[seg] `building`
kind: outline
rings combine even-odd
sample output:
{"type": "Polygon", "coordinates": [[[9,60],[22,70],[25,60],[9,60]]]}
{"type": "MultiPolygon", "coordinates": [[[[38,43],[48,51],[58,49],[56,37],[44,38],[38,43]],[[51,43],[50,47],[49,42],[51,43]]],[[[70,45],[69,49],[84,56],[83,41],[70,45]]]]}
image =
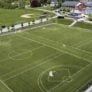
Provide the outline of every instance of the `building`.
{"type": "Polygon", "coordinates": [[[91,7],[92,9],[92,2],[86,2],[85,5],[87,7],[91,7]]]}
{"type": "Polygon", "coordinates": [[[67,0],[61,4],[63,5],[61,6],[66,7],[71,7],[75,8],[75,7],[79,2],[82,3],[87,7],[92,7],[92,0],[70,0],[72,1],[67,0]]]}
{"type": "Polygon", "coordinates": [[[57,6],[59,4],[58,0],[51,0],[50,6],[57,6]]]}
{"type": "Polygon", "coordinates": [[[62,3],[62,6],[65,7],[71,7],[75,8],[75,6],[80,2],[76,1],[64,1],[66,2],[62,3]]]}

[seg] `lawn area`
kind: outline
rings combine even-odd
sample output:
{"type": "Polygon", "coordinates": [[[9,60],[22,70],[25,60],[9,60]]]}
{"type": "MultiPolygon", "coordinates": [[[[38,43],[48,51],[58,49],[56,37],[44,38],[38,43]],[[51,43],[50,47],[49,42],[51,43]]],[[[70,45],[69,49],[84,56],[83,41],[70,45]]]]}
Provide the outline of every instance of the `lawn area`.
{"type": "Polygon", "coordinates": [[[87,15],[91,18],[92,18],[92,14],[87,15]]]}
{"type": "Polygon", "coordinates": [[[74,21],[70,19],[56,19],[56,22],[60,24],[69,25],[74,21]]]}
{"type": "MultiPolygon", "coordinates": [[[[35,9],[9,9],[11,10],[7,9],[0,9],[0,25],[6,25],[6,26],[14,24],[18,24],[18,23],[31,21],[35,19],[39,19],[40,16],[43,15],[43,12],[35,9]],[[31,14],[31,18],[23,18],[20,16],[25,14],[31,14]]],[[[48,13],[48,15],[53,16],[53,14],[52,13],[48,13]]]]}
{"type": "MultiPolygon", "coordinates": [[[[92,68],[92,32],[88,31],[87,29],[83,29],[72,27],[71,28],[66,25],[59,24],[55,23],[54,23],[50,25],[40,26],[39,28],[35,28],[31,30],[23,32],[10,35],[2,36],[0,36],[0,78],[9,88],[15,92],[79,92],[80,89],[92,79],[92,72],[91,74],[92,68]],[[51,71],[53,76],[49,76],[51,71]]],[[[4,91],[7,92],[9,91],[4,91]]]]}
{"type": "Polygon", "coordinates": [[[88,23],[80,22],[77,23],[73,26],[82,28],[92,30],[92,24],[88,23]]]}
{"type": "MultiPolygon", "coordinates": [[[[74,26],[75,27],[84,28],[82,29],[87,29],[91,30],[92,28],[92,24],[90,23],[81,22],[77,22],[74,26]]],[[[67,25],[69,25],[74,21],[70,19],[55,19],[52,21],[55,21],[57,23],[67,25]]]]}
{"type": "Polygon", "coordinates": [[[6,84],[1,81],[0,82],[0,92],[11,92],[12,91],[6,84]]]}

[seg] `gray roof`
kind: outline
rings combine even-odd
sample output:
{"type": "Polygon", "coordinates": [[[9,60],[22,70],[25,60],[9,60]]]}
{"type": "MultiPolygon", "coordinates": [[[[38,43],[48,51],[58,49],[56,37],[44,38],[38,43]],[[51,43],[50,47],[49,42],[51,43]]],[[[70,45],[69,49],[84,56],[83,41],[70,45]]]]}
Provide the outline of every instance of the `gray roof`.
{"type": "Polygon", "coordinates": [[[92,7],[92,2],[88,2],[84,4],[87,6],[88,7],[92,7]]]}
{"type": "Polygon", "coordinates": [[[80,2],[75,1],[64,1],[66,2],[62,3],[62,7],[63,6],[73,7],[75,6],[80,2]]]}

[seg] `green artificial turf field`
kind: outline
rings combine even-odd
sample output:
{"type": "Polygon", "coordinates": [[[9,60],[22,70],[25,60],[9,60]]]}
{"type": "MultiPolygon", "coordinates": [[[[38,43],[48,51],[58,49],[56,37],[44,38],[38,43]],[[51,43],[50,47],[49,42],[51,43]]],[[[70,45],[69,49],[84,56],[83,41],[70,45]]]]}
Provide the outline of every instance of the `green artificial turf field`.
{"type": "Polygon", "coordinates": [[[90,81],[92,80],[92,72],[91,74],[92,68],[92,33],[91,31],[86,29],[76,28],[73,27],[71,28],[67,26],[59,24],[50,24],[52,25],[43,26],[27,31],[10,35],[0,36],[0,80],[1,80],[8,86],[4,86],[1,82],[1,86],[0,87],[3,86],[5,87],[3,92],[8,92],[8,90],[11,92],[80,92],[79,90],[83,87],[90,81]],[[9,87],[9,89],[6,88],[9,87]]]}

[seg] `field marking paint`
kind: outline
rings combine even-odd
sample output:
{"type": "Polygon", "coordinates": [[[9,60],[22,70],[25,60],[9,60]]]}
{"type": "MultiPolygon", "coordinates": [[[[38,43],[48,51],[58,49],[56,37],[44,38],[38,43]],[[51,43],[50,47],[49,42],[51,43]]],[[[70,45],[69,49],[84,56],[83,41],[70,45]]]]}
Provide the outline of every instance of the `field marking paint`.
{"type": "MultiPolygon", "coordinates": [[[[26,54],[32,51],[32,52],[41,48],[45,46],[40,46],[38,47],[37,47],[31,50],[26,51],[22,53],[20,53],[16,55],[12,56],[15,57],[21,55],[26,53],[26,54]]],[[[0,63],[2,62],[6,62],[5,61],[10,59],[9,56],[9,55],[8,53],[8,58],[5,59],[0,61],[0,63]]]]}
{"type": "MultiPolygon", "coordinates": [[[[37,68],[38,67],[46,63],[51,61],[50,60],[53,60],[53,58],[55,58],[62,54],[59,53],[60,52],[52,54],[46,57],[46,58],[44,58],[42,60],[39,61],[43,61],[44,59],[47,59],[47,60],[45,60],[45,62],[40,63],[28,69],[26,69],[27,70],[21,71],[20,73],[14,75],[9,77],[10,77],[2,81],[6,81],[16,77],[22,74],[32,70],[33,69],[37,68]],[[55,57],[53,57],[54,55],[55,57]],[[48,58],[50,58],[49,60],[48,58]],[[59,55],[56,54],[59,54],[59,55]],[[57,56],[56,56],[57,55],[57,56]],[[53,57],[53,58],[52,57],[53,57]]],[[[30,64],[31,65],[31,64],[30,64]]],[[[8,74],[8,73],[7,74],[8,74]]]]}
{"type": "MultiPolygon", "coordinates": [[[[57,65],[47,69],[48,69],[42,72],[39,76],[37,81],[40,89],[42,90],[42,92],[48,92],[49,90],[44,86],[42,82],[42,78],[44,74],[48,71],[54,68],[57,68],[60,67],[64,69],[64,68],[68,68],[68,71],[69,71],[69,77],[71,77],[71,81],[67,81],[67,79],[61,82],[59,84],[63,82],[63,83],[66,82],[68,83],[71,82],[73,79],[71,74],[69,68],[71,68],[71,67],[77,67],[77,68],[81,68],[75,65],[73,66],[73,65],[71,66],[71,65],[57,65]],[[43,88],[40,87],[42,86],[43,88]],[[40,85],[42,85],[40,86],[40,85]]],[[[54,87],[50,89],[50,90],[54,88],[54,87]]],[[[78,70],[79,71],[79,70],[78,70]]],[[[75,73],[74,73],[75,74],[75,73]]],[[[55,86],[56,87],[56,86],[55,86]]]]}
{"type": "Polygon", "coordinates": [[[0,81],[10,92],[13,92],[13,90],[9,87],[1,80],[0,81]]]}
{"type": "MultiPolygon", "coordinates": [[[[78,45],[79,48],[81,45],[86,45],[87,44],[82,41],[81,42],[85,44],[80,44],[80,45],[76,44],[74,45],[78,45]]],[[[38,37],[43,38],[50,41],[52,41],[54,40],[47,39],[41,36],[38,37]]],[[[89,40],[92,41],[92,38],[87,39],[88,42],[86,43],[89,43],[89,40]]],[[[58,24],[56,23],[51,23],[54,24],[58,24]]],[[[85,39],[84,41],[86,41],[85,39]]],[[[37,34],[37,36],[38,36],[38,35],[37,34]]],[[[55,42],[56,41],[54,41],[54,42],[55,42]]]]}
{"type": "Polygon", "coordinates": [[[8,54],[8,57],[13,60],[25,60],[22,58],[18,58],[20,59],[16,58],[22,55],[26,55],[25,54],[31,53],[30,58],[33,54],[32,50],[25,51],[22,53],[18,53],[17,55],[11,56],[13,53],[17,53],[17,52],[13,50],[13,51],[8,54]]]}
{"type": "MultiPolygon", "coordinates": [[[[91,52],[78,48],[77,47],[69,46],[70,47],[75,48],[73,49],[77,49],[88,54],[92,54],[91,52]]],[[[38,37],[46,40],[51,41],[55,43],[55,41],[50,39],[45,38],[41,36],[36,35],[38,36],[38,37]]],[[[64,43],[59,43],[62,44],[64,43]]]]}
{"type": "MultiPolygon", "coordinates": [[[[63,78],[62,82],[66,82],[64,81],[66,80],[70,77],[69,76],[71,76],[70,70],[68,69],[61,68],[63,69],[59,69],[59,71],[62,70],[67,71],[68,75],[68,76],[63,76],[63,78]],[[69,77],[65,79],[64,80],[65,77],[69,77]]],[[[50,82],[54,83],[55,82],[60,82],[60,80],[56,79],[58,80],[53,80],[51,81],[50,78],[52,77],[48,76],[48,82],[50,82]]],[[[55,72],[56,72],[56,71],[55,70],[55,72]]],[[[53,75],[53,77],[54,77],[54,76],[53,75]]]]}
{"type": "MultiPolygon", "coordinates": [[[[77,73],[83,72],[81,71],[85,69],[89,66],[91,65],[89,64],[87,65],[78,72],[73,75],[73,76],[77,76],[77,73]]],[[[78,88],[76,92],[81,88],[81,86],[79,89],[78,88]]],[[[85,85],[84,83],[83,87],[85,85]]]]}
{"type": "MultiPolygon", "coordinates": [[[[91,64],[89,64],[87,65],[74,74],[73,73],[72,77],[74,80],[73,76],[79,75],[77,74],[81,72],[85,69],[85,68],[89,66],[91,64]]],[[[61,85],[61,83],[60,83],[52,89],[47,92],[51,92],[50,91],[55,89],[61,85]]]]}
{"type": "Polygon", "coordinates": [[[88,44],[92,41],[92,38],[88,38],[90,39],[84,39],[86,40],[79,41],[79,43],[73,45],[74,48],[75,46],[79,48],[79,47],[84,46],[88,44]]]}
{"type": "Polygon", "coordinates": [[[92,61],[82,57],[75,54],[69,53],[71,52],[64,51],[59,49],[46,44],[40,42],[32,39],[30,38],[25,37],[21,36],[22,37],[31,41],[33,41],[43,45],[51,48],[59,51],[60,52],[70,55],[75,57],[86,61],[92,63],[92,61]]]}
{"type": "MultiPolygon", "coordinates": [[[[51,25],[57,24],[58,23],[51,23],[51,25]]],[[[37,27],[35,27],[35,29],[39,28],[37,27]]],[[[44,26],[40,26],[38,27],[43,27],[44,26]]],[[[87,41],[89,42],[89,38],[87,41]]],[[[80,45],[77,47],[80,47],[81,43],[80,45]]],[[[92,39],[91,37],[90,42],[92,39]]],[[[60,25],[61,25],[63,24],[58,24],[60,25]]],[[[51,39],[46,39],[49,40],[51,39]]],[[[83,41],[81,42],[84,43],[83,41]]],[[[47,24],[46,26],[48,26],[47,24]]],[[[33,29],[34,29],[34,28],[33,27],[33,29]]],[[[43,36],[43,38],[44,38],[44,37],[43,36]]],[[[53,40],[52,39],[52,41],[53,41],[53,40]]],[[[84,44],[84,45],[85,45],[86,44],[84,44]]]]}
{"type": "MultiPolygon", "coordinates": [[[[52,40],[45,38],[41,36],[36,35],[39,37],[50,41],[56,42],[53,40],[52,40]]],[[[90,52],[85,50],[79,49],[81,50],[88,53],[92,53],[90,52]]],[[[87,43],[83,44],[81,44],[77,47],[79,47],[82,45],[82,46],[86,44],[87,43]]],[[[69,46],[72,47],[74,48],[74,46],[69,46]]],[[[90,39],[87,40],[89,44],[89,42],[88,40],[90,39]]],[[[92,40],[91,38],[90,41],[92,40]]],[[[55,24],[54,22],[53,24],[55,24]]],[[[79,48],[75,48],[77,49],[79,48]]],[[[62,42],[62,44],[63,44],[63,43],[62,42]]]]}
{"type": "MultiPolygon", "coordinates": [[[[92,82],[92,79],[90,79],[87,83],[81,86],[81,87],[76,90],[76,92],[80,92],[78,91],[85,86],[86,86],[86,84],[88,84],[91,80],[92,82]]],[[[85,90],[84,89],[84,91],[85,91],[85,90]]]]}
{"type": "Polygon", "coordinates": [[[85,54],[91,54],[92,56],[92,52],[90,52],[86,50],[74,47],[70,46],[71,47],[75,49],[79,50],[83,52],[85,52],[85,54]]]}
{"type": "Polygon", "coordinates": [[[35,27],[29,29],[31,30],[44,27],[50,26],[56,24],[54,23],[48,23],[50,24],[46,24],[35,27]]]}
{"type": "MultiPolygon", "coordinates": [[[[33,51],[40,49],[45,46],[41,46],[32,50],[33,51]]],[[[2,77],[10,73],[6,73],[6,74],[2,75],[0,77],[2,77]]],[[[27,52],[25,52],[23,53],[24,54],[24,53],[27,53],[27,52]]],[[[29,50],[28,52],[30,52],[29,50]]],[[[22,53],[21,54],[22,54],[22,53]]],[[[13,71],[14,72],[14,71],[13,71]]]]}
{"type": "MultiPolygon", "coordinates": [[[[34,48],[35,49],[25,51],[22,53],[18,53],[18,54],[11,57],[10,55],[13,53],[11,51],[8,55],[8,56],[10,59],[15,60],[25,60],[23,59],[14,59],[17,57],[21,55],[27,54],[31,52],[31,57],[33,55],[33,51],[39,50],[40,49],[44,47],[45,46],[41,46],[34,48]]],[[[14,51],[15,53],[17,52],[15,51],[14,51]]]]}
{"type": "Polygon", "coordinates": [[[92,43],[92,39],[88,39],[86,43],[85,42],[81,44],[78,46],[76,47],[80,47],[90,44],[91,41],[92,43]]]}

